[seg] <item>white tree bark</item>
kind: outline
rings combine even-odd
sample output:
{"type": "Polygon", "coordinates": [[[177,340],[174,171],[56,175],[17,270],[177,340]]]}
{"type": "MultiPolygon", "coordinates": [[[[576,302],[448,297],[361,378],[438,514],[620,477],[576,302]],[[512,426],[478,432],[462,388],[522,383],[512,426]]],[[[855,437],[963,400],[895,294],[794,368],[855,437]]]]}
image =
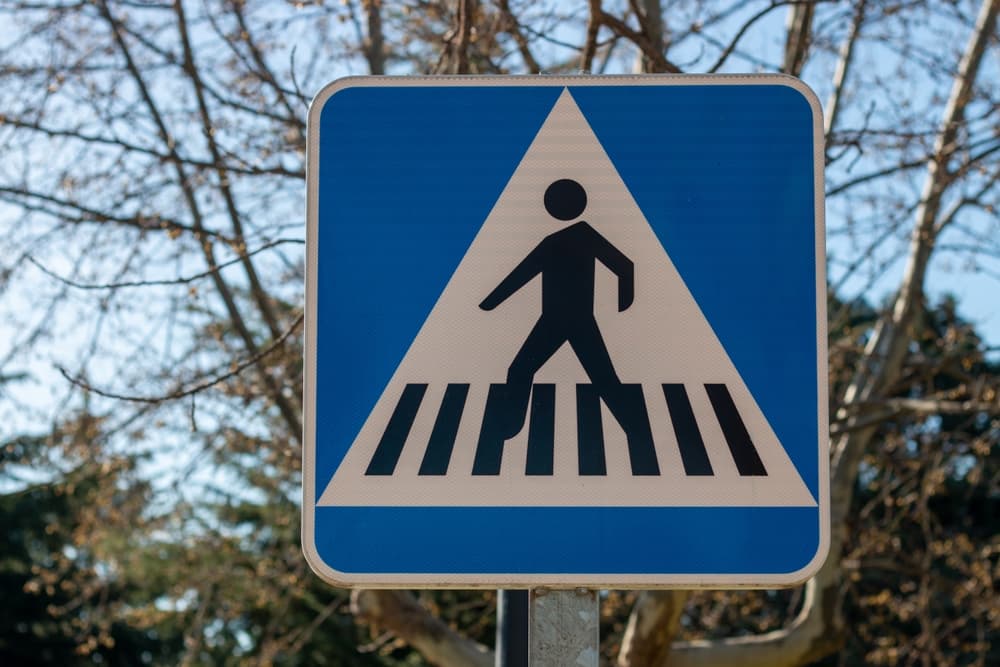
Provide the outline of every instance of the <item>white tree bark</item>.
{"type": "Polygon", "coordinates": [[[812,28],[814,12],[814,3],[810,1],[793,3],[789,12],[787,27],[787,36],[783,61],[782,72],[795,76],[799,76],[806,61],[809,47],[812,40],[812,28]]]}
{"type": "Polygon", "coordinates": [[[833,81],[833,88],[825,110],[824,134],[828,143],[835,127],[841,107],[844,86],[853,60],[854,49],[860,34],[867,8],[867,0],[859,0],[855,12],[849,32],[841,47],[833,81]]]}
{"type": "Polygon", "coordinates": [[[659,664],[667,660],[689,592],[684,590],[664,590],[660,591],[646,591],[641,593],[632,610],[623,638],[617,661],[618,667],[628,667],[659,664]]]}

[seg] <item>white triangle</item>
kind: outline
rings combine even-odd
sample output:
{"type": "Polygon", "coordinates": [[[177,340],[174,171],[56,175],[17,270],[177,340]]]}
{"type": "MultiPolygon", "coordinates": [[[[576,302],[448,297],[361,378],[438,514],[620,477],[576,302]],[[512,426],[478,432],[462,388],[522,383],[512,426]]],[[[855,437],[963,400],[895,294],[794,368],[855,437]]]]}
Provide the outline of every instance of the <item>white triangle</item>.
{"type": "Polygon", "coordinates": [[[813,506],[817,505],[712,329],[568,91],[562,93],[319,500],[320,506],[813,506]],[[549,184],[565,177],[577,181],[587,190],[588,204],[582,217],[635,264],[635,300],[629,309],[618,313],[616,276],[598,263],[594,313],[621,382],[642,384],[653,433],[660,475],[632,476],[625,435],[606,407],[602,407],[607,475],[582,477],[577,470],[577,422],[574,386],[590,382],[569,345],[563,345],[535,376],[535,383],[557,384],[553,476],[525,476],[528,427],[505,444],[500,475],[471,475],[489,383],[504,383],[507,369],[541,312],[541,281],[538,276],[493,311],[482,311],[478,305],[542,239],[577,220],[561,223],[547,214],[542,199],[549,184]],[[450,382],[471,384],[446,476],[417,475],[445,389],[450,382]],[[711,476],[686,476],[661,386],[665,383],[684,383],[714,472],[711,476]],[[704,389],[706,383],[726,384],[766,471],[766,476],[740,476],[704,389]],[[392,475],[366,476],[366,470],[406,384],[429,385],[392,475]]]}

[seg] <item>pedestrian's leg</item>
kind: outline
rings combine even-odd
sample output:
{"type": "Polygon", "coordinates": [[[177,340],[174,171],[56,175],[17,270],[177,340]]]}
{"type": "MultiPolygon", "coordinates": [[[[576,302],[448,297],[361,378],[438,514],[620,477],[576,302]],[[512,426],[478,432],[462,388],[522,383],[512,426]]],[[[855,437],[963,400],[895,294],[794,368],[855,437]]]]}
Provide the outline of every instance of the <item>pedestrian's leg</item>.
{"type": "Polygon", "coordinates": [[[659,475],[659,470],[647,412],[641,385],[635,384],[622,384],[615,370],[595,320],[591,319],[584,324],[576,326],[569,341],[594,387],[626,433],[632,472],[636,475],[659,475]]]}
{"type": "Polygon", "coordinates": [[[508,439],[516,435],[523,427],[527,412],[531,389],[535,373],[545,364],[566,340],[559,322],[542,317],[531,331],[509,367],[507,376],[505,404],[504,437],[508,439]]]}
{"type": "Polygon", "coordinates": [[[620,380],[614,368],[609,354],[595,320],[590,318],[574,322],[573,330],[568,340],[588,376],[597,390],[601,394],[621,385],[620,380]]]}
{"type": "Polygon", "coordinates": [[[537,371],[566,340],[560,335],[557,328],[545,318],[541,318],[530,333],[509,367],[506,384],[492,385],[488,396],[472,471],[472,475],[499,475],[505,441],[517,435],[524,426],[534,376],[537,371]]]}

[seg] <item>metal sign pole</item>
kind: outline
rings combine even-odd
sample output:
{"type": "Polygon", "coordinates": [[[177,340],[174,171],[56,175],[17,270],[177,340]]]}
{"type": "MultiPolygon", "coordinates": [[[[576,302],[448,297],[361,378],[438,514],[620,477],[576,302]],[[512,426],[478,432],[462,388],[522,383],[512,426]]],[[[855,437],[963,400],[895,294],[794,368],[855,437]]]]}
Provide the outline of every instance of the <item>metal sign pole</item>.
{"type": "Polygon", "coordinates": [[[528,667],[528,618],[529,596],[527,590],[502,590],[498,590],[497,606],[497,618],[495,667],[528,667]]]}
{"type": "Polygon", "coordinates": [[[571,665],[583,667],[599,667],[599,605],[597,591],[588,589],[562,590],[551,590],[540,588],[531,590],[529,617],[529,665],[536,667],[571,665]]]}

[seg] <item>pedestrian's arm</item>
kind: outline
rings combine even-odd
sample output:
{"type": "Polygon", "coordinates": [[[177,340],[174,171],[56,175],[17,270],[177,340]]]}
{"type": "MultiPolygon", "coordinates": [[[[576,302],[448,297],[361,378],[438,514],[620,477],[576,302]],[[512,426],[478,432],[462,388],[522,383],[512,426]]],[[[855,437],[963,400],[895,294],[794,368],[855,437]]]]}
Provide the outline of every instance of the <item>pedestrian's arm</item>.
{"type": "Polygon", "coordinates": [[[618,311],[622,312],[630,307],[634,299],[634,266],[633,262],[595,230],[593,230],[593,242],[597,259],[611,270],[618,278],[618,311]]]}
{"type": "Polygon", "coordinates": [[[482,302],[479,306],[482,310],[491,311],[516,292],[541,271],[541,263],[539,257],[541,253],[541,246],[538,246],[503,279],[500,283],[482,302]]]}

